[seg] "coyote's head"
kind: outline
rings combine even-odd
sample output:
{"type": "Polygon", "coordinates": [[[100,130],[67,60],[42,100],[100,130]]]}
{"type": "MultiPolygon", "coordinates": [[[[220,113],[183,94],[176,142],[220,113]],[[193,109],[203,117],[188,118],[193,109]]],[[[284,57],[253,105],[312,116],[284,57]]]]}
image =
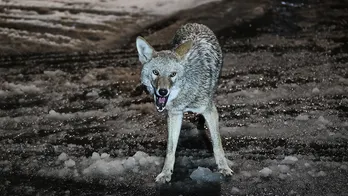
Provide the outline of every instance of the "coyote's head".
{"type": "Polygon", "coordinates": [[[143,66],[141,77],[142,82],[147,88],[150,93],[154,95],[154,99],[157,110],[161,112],[165,109],[167,102],[172,100],[176,97],[181,85],[182,79],[184,75],[184,64],[190,50],[192,46],[192,41],[185,42],[177,47],[172,51],[167,50],[161,51],[155,51],[151,45],[146,42],[144,38],[137,36],[136,43],[139,59],[143,66]]]}

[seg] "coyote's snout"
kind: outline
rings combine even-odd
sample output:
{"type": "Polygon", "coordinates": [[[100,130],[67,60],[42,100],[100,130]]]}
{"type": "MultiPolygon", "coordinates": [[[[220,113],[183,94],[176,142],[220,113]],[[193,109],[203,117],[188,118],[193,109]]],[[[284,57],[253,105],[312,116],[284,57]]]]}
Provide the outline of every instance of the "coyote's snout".
{"type": "Polygon", "coordinates": [[[155,75],[154,85],[155,83],[154,89],[155,93],[154,94],[155,104],[158,111],[161,112],[164,110],[168,100],[168,98],[170,94],[170,90],[172,86],[173,83],[171,79],[173,76],[174,78],[176,74],[174,71],[169,77],[167,76],[160,76],[158,71],[157,70],[153,70],[155,71],[154,75],[155,75]]]}
{"type": "Polygon", "coordinates": [[[138,51],[139,59],[143,66],[141,77],[142,83],[146,86],[148,91],[154,96],[154,102],[158,111],[161,112],[166,109],[168,112],[168,137],[167,152],[164,165],[162,171],[156,178],[156,182],[170,182],[175,160],[175,153],[179,137],[184,112],[189,111],[195,112],[203,115],[209,128],[213,146],[214,155],[219,171],[226,176],[232,175],[232,171],[227,164],[221,142],[220,135],[218,131],[218,114],[213,99],[222,65],[222,54],[220,46],[213,32],[207,27],[203,25],[190,23],[181,27],[176,33],[172,42],[173,48],[172,50],[155,51],[154,48],[141,37],[136,38],[136,46],[138,51]]]}

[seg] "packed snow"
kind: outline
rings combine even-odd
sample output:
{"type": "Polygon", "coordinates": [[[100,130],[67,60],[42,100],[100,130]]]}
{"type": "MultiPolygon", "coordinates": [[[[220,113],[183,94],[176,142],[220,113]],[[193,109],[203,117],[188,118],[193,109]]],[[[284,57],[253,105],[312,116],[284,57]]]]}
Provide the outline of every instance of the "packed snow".
{"type": "Polygon", "coordinates": [[[259,171],[261,176],[264,177],[268,177],[272,174],[272,170],[270,168],[266,167],[264,168],[263,169],[259,171]]]}
{"type": "Polygon", "coordinates": [[[309,120],[309,115],[305,114],[302,114],[298,115],[295,119],[299,121],[305,121],[309,120]]]}
{"type": "Polygon", "coordinates": [[[66,153],[62,152],[58,157],[58,160],[61,161],[66,161],[68,159],[68,155],[66,153]]]}
{"type": "Polygon", "coordinates": [[[144,152],[138,150],[134,155],[130,157],[120,158],[111,158],[108,153],[101,153],[93,152],[90,157],[76,157],[70,156],[63,152],[57,157],[58,162],[56,163],[62,168],[58,169],[43,169],[39,171],[40,174],[45,175],[56,175],[60,177],[69,178],[81,178],[85,177],[96,178],[115,178],[121,181],[125,176],[133,174],[147,175],[156,173],[160,170],[163,163],[163,158],[161,157],[151,156],[144,152]]]}
{"type": "Polygon", "coordinates": [[[189,9],[206,3],[221,0],[169,0],[171,1],[163,0],[149,0],[145,1],[133,0],[111,0],[107,1],[99,0],[81,0],[77,1],[65,0],[59,0],[47,2],[46,0],[15,0],[9,1],[0,2],[0,5],[33,6],[39,7],[58,8],[68,8],[73,9],[92,10],[104,11],[123,12],[145,12],[147,13],[164,15],[171,14],[177,11],[185,9],[189,9]]]}
{"type": "Polygon", "coordinates": [[[8,95],[15,94],[13,95],[30,94],[36,94],[42,92],[42,90],[35,85],[33,84],[26,85],[24,84],[19,84],[4,82],[0,87],[1,87],[6,90],[5,91],[3,90],[2,94],[6,94],[8,95]]]}
{"type": "Polygon", "coordinates": [[[108,43],[114,43],[115,40],[122,42],[124,36],[132,33],[140,27],[144,27],[164,17],[175,13],[181,10],[189,9],[203,4],[219,0],[173,0],[169,1],[159,0],[144,1],[126,0],[95,0],[91,1],[87,0],[70,1],[64,0],[51,1],[41,0],[16,0],[12,1],[0,1],[0,6],[4,7],[0,13],[0,17],[5,26],[0,27],[0,36],[9,43],[3,45],[0,49],[15,51],[13,44],[19,42],[22,46],[16,50],[30,51],[35,50],[50,51],[83,50],[89,47],[95,49],[99,48],[104,49],[109,47],[108,43]],[[37,48],[30,48],[34,44],[37,48]]]}
{"type": "Polygon", "coordinates": [[[283,164],[287,164],[291,165],[295,164],[298,160],[298,158],[294,156],[287,156],[284,158],[285,159],[280,162],[283,164]]]}
{"type": "Polygon", "coordinates": [[[85,112],[65,113],[60,113],[53,110],[50,110],[48,113],[47,117],[48,119],[57,120],[70,120],[76,118],[80,118],[80,119],[92,117],[99,116],[97,117],[102,117],[107,115],[111,113],[106,113],[102,111],[98,110],[85,112]]]}
{"type": "Polygon", "coordinates": [[[209,168],[199,167],[191,173],[190,178],[193,180],[200,182],[217,182],[221,180],[221,174],[219,173],[213,173],[209,168]]]}

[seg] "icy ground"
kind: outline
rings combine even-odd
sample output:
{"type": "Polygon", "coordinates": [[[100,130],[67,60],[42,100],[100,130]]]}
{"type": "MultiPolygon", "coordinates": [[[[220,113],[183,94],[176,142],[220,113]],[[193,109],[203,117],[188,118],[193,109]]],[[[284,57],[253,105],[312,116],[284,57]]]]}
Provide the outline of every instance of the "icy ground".
{"type": "MultiPolygon", "coordinates": [[[[223,47],[225,62],[215,99],[217,103],[220,116],[220,130],[229,163],[235,174],[229,179],[222,178],[216,171],[216,166],[210,147],[198,134],[196,115],[187,113],[182,128],[172,182],[161,186],[154,183],[155,176],[161,171],[166,150],[167,131],[165,114],[156,113],[153,103],[153,99],[138,87],[141,69],[133,42],[126,42],[126,48],[103,51],[55,53],[13,54],[0,56],[0,194],[6,195],[203,195],[348,195],[348,89],[347,4],[342,1],[310,1],[306,3],[256,1],[226,1],[215,3],[208,7],[201,6],[145,28],[140,32],[152,43],[171,38],[173,30],[186,21],[198,21],[210,25],[217,35],[223,47]]],[[[164,48],[165,44],[157,43],[154,48],[164,48]]],[[[16,8],[23,12],[27,9],[20,6],[16,8]]],[[[34,48],[41,43],[32,42],[34,48]]],[[[65,36],[74,35],[72,31],[65,36]]],[[[13,3],[22,1],[7,1],[13,3]]],[[[31,27],[21,27],[27,30],[31,27]]]]}
{"type": "Polygon", "coordinates": [[[93,48],[93,50],[104,50],[110,48],[117,48],[136,28],[142,28],[178,11],[195,7],[207,3],[220,0],[111,0],[57,0],[53,1],[41,0],[15,0],[5,1],[0,1],[0,38],[3,42],[0,46],[0,52],[12,53],[31,52],[64,51],[70,50],[79,51],[85,51],[93,48]]]}

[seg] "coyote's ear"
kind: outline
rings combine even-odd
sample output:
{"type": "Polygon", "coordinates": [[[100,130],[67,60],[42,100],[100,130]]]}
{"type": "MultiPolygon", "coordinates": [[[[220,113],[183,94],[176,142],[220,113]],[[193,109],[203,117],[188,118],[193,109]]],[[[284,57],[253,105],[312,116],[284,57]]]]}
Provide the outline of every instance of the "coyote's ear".
{"type": "Polygon", "coordinates": [[[187,41],[183,43],[176,47],[174,51],[181,59],[184,58],[191,48],[193,43],[192,42],[190,39],[189,41],[187,41]]]}
{"type": "Polygon", "coordinates": [[[154,50],[152,46],[148,43],[147,42],[143,37],[139,36],[138,36],[136,40],[136,45],[139,57],[140,62],[143,64],[151,60],[153,56],[154,52],[154,50]]]}

